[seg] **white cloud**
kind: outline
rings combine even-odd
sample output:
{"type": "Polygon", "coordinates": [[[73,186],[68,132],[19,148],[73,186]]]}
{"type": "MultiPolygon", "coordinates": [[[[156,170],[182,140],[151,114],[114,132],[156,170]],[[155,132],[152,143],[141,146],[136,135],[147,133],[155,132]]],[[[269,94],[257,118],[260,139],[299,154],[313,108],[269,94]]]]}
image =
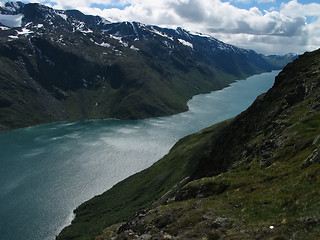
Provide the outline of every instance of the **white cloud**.
{"type": "Polygon", "coordinates": [[[301,53],[307,50],[312,50],[320,47],[319,40],[320,30],[319,26],[320,12],[320,3],[302,4],[296,0],[292,0],[287,3],[282,3],[280,11],[263,11],[259,10],[259,2],[273,2],[273,0],[233,0],[238,1],[256,3],[257,7],[253,7],[248,10],[238,8],[232,5],[232,2],[223,2],[220,0],[164,0],[160,1],[148,0],[123,0],[119,1],[111,0],[51,0],[54,4],[54,8],[66,9],[75,8],[87,14],[100,15],[108,19],[119,21],[138,21],[147,24],[152,24],[161,26],[174,28],[180,26],[189,30],[209,34],[223,41],[239,46],[253,49],[260,52],[274,54],[292,52],[296,52],[301,53]],[[98,8],[91,8],[94,3],[112,6],[118,1],[125,7],[121,10],[117,8],[106,9],[102,10],[98,8]],[[308,24],[306,21],[311,16],[315,21],[308,24]]]}

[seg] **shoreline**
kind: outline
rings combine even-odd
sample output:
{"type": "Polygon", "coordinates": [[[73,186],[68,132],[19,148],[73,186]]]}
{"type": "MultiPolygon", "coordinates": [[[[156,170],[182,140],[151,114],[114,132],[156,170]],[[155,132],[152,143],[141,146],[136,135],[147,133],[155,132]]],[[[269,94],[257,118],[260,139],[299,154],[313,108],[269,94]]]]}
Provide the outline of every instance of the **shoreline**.
{"type": "MultiPolygon", "coordinates": [[[[234,81],[224,88],[219,90],[212,91],[208,93],[204,93],[195,95],[187,102],[188,108],[189,110],[189,102],[195,97],[202,95],[212,94],[212,93],[220,91],[224,89],[232,87],[232,85],[247,79],[254,76],[261,75],[267,73],[278,72],[277,74],[282,70],[273,70],[271,71],[263,72],[261,73],[252,75],[244,79],[239,79],[234,81]]],[[[72,212],[74,213],[75,210],[80,206],[86,202],[92,200],[94,197],[99,196],[105,193],[111,189],[112,187],[106,190],[102,193],[95,196],[89,199],[82,203],[74,209],[73,210],[72,212]]],[[[70,226],[72,225],[72,221],[70,224],[65,226],[65,228],[70,226]]],[[[114,186],[123,181],[125,180],[122,180],[114,185],[114,186]]],[[[168,116],[172,116],[177,115],[175,114],[173,115],[168,115],[168,116]]],[[[64,228],[60,231],[59,235],[61,233],[64,228]]],[[[74,217],[76,217],[76,214],[74,214],[74,217]]],[[[120,120],[122,119],[118,119],[116,120],[120,120]]],[[[160,158],[158,161],[161,160],[160,158]]],[[[179,114],[181,114],[180,113],[176,113],[179,114]]],[[[163,116],[166,117],[168,117],[167,116],[163,116]]],[[[127,120],[130,121],[132,120],[127,120]]],[[[129,176],[130,177],[133,175],[129,176]]],[[[275,76],[277,76],[276,74],[275,76]]],[[[182,113],[184,112],[180,112],[182,113]]],[[[91,121],[90,119],[89,121],[91,121]]],[[[132,121],[134,121],[133,119],[132,121]]]]}
{"type": "Polygon", "coordinates": [[[189,107],[188,104],[190,100],[199,95],[205,94],[209,94],[213,92],[219,91],[229,87],[236,82],[246,80],[247,78],[265,73],[269,73],[275,71],[281,71],[281,69],[274,69],[270,71],[260,72],[258,72],[258,73],[246,76],[243,78],[239,79],[235,79],[230,83],[224,87],[220,89],[210,91],[203,92],[192,96],[185,102],[186,109],[185,111],[181,111],[170,114],[165,115],[153,116],[143,118],[131,119],[121,119],[112,117],[108,118],[94,118],[82,119],[72,120],[52,121],[40,123],[33,125],[23,126],[14,128],[10,128],[6,126],[0,124],[0,134],[12,131],[33,127],[44,126],[52,124],[62,124],[66,123],[66,124],[70,123],[83,122],[101,120],[109,120],[130,121],[135,121],[148,119],[160,117],[167,117],[182,113],[189,111],[189,107]]]}

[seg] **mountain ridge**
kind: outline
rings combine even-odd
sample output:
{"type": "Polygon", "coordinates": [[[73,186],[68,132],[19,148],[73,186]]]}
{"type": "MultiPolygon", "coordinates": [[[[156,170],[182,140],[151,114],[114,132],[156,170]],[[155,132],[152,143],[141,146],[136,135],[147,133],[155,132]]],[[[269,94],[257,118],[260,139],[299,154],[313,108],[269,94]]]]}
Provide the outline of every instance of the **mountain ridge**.
{"type": "Polygon", "coordinates": [[[194,95],[221,89],[235,80],[254,74],[281,68],[297,56],[270,57],[224,43],[212,37],[191,33],[180,28],[173,30],[131,22],[112,23],[98,16],[87,16],[76,10],[56,10],[40,4],[29,4],[11,2],[0,5],[0,64],[5,71],[0,75],[0,125],[3,130],[56,121],[74,121],[84,119],[116,118],[123,119],[137,119],[175,114],[187,110],[186,102],[194,95]]]}

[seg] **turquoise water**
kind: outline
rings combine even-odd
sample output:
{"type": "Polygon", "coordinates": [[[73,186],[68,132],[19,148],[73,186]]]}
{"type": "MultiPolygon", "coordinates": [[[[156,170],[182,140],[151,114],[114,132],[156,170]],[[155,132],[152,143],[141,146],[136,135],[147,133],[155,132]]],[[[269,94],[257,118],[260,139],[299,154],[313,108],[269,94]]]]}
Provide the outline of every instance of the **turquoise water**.
{"type": "Polygon", "coordinates": [[[68,225],[73,218],[72,211],[81,203],[105,191],[121,180],[148,167],[165,155],[180,138],[223,120],[235,116],[248,107],[260,93],[267,91],[272,85],[275,77],[280,71],[274,71],[253,76],[245,80],[237,81],[229,87],[216,92],[195,96],[188,104],[190,111],[172,116],[135,121],[103,120],[50,124],[20,129],[0,134],[0,239],[5,240],[19,239],[32,240],[54,239],[64,226],[68,225]]]}

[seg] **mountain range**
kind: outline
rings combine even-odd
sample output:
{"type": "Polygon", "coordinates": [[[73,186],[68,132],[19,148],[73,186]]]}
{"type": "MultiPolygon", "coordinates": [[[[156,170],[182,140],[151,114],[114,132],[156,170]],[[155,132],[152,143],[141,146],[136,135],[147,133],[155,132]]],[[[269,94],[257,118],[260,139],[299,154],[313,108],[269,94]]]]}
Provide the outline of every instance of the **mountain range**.
{"type": "Polygon", "coordinates": [[[212,37],[190,32],[180,28],[170,29],[147,25],[136,22],[110,22],[98,16],[88,16],[76,10],[58,10],[39,4],[25,4],[21,2],[8,2],[0,4],[0,130],[5,130],[56,121],[73,121],[85,119],[102,119],[106,118],[137,119],[174,114],[188,109],[186,102],[195,95],[221,89],[237,79],[241,79],[253,74],[279,69],[297,56],[290,54],[283,56],[264,56],[253,51],[239,48],[222,42],[212,37]]]}
{"type": "Polygon", "coordinates": [[[135,239],[144,240],[177,239],[237,240],[241,239],[278,240],[301,239],[318,240],[320,235],[320,68],[320,49],[313,52],[306,53],[287,65],[278,75],[272,88],[266,93],[260,95],[248,109],[236,117],[217,124],[180,140],[169,153],[151,167],[124,180],[106,192],[82,204],[74,211],[76,216],[71,225],[65,228],[56,239],[78,239],[115,240],[135,239]]]}

